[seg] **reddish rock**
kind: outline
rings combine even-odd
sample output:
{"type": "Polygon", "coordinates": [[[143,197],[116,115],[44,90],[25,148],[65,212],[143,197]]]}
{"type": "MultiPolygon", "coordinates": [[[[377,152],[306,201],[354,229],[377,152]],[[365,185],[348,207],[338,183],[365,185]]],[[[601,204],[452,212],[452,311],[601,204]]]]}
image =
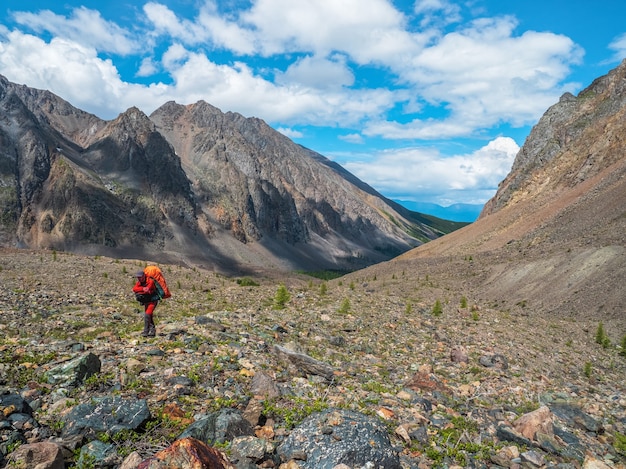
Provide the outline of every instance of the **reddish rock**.
{"type": "Polygon", "coordinates": [[[429,391],[438,390],[443,392],[447,392],[448,388],[444,384],[439,381],[431,374],[420,371],[413,376],[406,384],[406,388],[412,389],[416,391],[429,391]]]}
{"type": "Polygon", "coordinates": [[[175,403],[171,403],[164,406],[162,414],[173,421],[179,422],[184,425],[188,425],[194,422],[193,418],[190,418],[186,416],[184,411],[175,403]]]}
{"type": "Polygon", "coordinates": [[[515,430],[530,440],[534,440],[536,435],[538,432],[550,435],[554,434],[552,422],[553,418],[550,410],[547,406],[543,406],[534,411],[521,416],[520,418],[515,421],[513,425],[515,430]]]}
{"type": "Polygon", "coordinates": [[[171,446],[157,453],[151,458],[140,463],[137,469],[163,469],[167,468],[188,469],[236,469],[220,451],[207,445],[201,441],[194,438],[184,438],[174,442],[171,446]]]}

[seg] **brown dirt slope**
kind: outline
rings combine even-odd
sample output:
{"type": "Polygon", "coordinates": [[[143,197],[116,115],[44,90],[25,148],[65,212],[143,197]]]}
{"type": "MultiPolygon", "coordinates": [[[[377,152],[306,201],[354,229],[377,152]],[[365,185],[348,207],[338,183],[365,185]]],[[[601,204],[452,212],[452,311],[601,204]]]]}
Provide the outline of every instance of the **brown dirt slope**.
{"type": "Polygon", "coordinates": [[[531,133],[516,159],[511,172],[475,223],[411,251],[390,262],[384,269],[393,269],[396,263],[404,268],[407,263],[415,270],[433,269],[444,272],[450,277],[450,289],[467,288],[475,296],[510,305],[522,303],[539,314],[586,316],[615,321],[624,327],[626,296],[626,143],[626,62],[606,76],[597,80],[577,97],[565,96],[547,112],[531,133]]]}

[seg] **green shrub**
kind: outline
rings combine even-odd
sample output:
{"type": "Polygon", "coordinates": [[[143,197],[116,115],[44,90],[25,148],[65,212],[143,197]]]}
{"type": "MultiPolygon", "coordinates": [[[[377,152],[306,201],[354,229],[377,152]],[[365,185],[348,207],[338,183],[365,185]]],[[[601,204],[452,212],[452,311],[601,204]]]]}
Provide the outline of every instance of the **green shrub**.
{"type": "Polygon", "coordinates": [[[602,345],[603,348],[608,348],[610,345],[610,339],[607,335],[604,329],[602,321],[600,321],[597,328],[595,340],[598,344],[602,345]]]}
{"type": "Polygon", "coordinates": [[[273,301],[273,305],[274,309],[284,309],[285,305],[290,298],[290,294],[284,284],[281,284],[278,288],[275,294],[273,301]]]}
{"type": "Polygon", "coordinates": [[[286,428],[289,429],[293,428],[299,424],[307,417],[313,413],[323,411],[329,407],[324,398],[309,396],[285,396],[279,404],[273,400],[263,400],[264,410],[264,414],[283,421],[286,428]]]}
{"type": "Polygon", "coordinates": [[[434,304],[431,313],[435,316],[440,316],[443,314],[443,310],[441,302],[439,299],[437,299],[434,304]]]}
{"type": "Polygon", "coordinates": [[[467,308],[468,304],[467,299],[465,296],[463,296],[460,301],[460,307],[464,309],[467,308]]]}
{"type": "Polygon", "coordinates": [[[236,281],[238,285],[243,286],[259,286],[259,283],[258,283],[251,279],[246,277],[246,278],[237,279],[236,281]]]}
{"type": "Polygon", "coordinates": [[[481,444],[473,442],[480,431],[477,423],[465,417],[460,416],[458,417],[452,417],[450,424],[443,429],[434,432],[430,436],[431,444],[424,449],[426,456],[434,463],[432,467],[443,467],[444,460],[449,459],[462,466],[467,466],[468,458],[486,460],[493,451],[493,444],[489,442],[481,444]]]}
{"type": "Polygon", "coordinates": [[[600,321],[597,328],[596,333],[595,339],[596,343],[601,344],[602,344],[603,339],[605,334],[602,321],[600,321]]]}
{"type": "Polygon", "coordinates": [[[93,391],[104,391],[110,388],[115,382],[115,377],[114,373],[96,373],[84,379],[84,386],[86,390],[93,391]]]}
{"type": "Polygon", "coordinates": [[[619,352],[622,356],[626,357],[626,335],[624,335],[621,341],[621,351],[619,352]]]}
{"type": "Polygon", "coordinates": [[[345,298],[342,303],[338,311],[338,312],[342,314],[346,314],[349,313],[350,309],[350,302],[348,298],[345,298]]]}

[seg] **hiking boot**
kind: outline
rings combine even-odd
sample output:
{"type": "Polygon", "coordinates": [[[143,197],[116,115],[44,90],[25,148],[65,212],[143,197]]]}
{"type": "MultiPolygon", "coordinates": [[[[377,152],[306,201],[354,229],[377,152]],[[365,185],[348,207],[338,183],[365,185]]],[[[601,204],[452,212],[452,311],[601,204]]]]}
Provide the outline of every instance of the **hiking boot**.
{"type": "Polygon", "coordinates": [[[145,314],[144,315],[144,328],[142,334],[142,336],[147,337],[151,336],[150,335],[150,331],[151,327],[152,319],[151,315],[145,314]]]}
{"type": "Polygon", "coordinates": [[[151,315],[146,315],[148,319],[148,323],[147,332],[146,336],[151,337],[155,337],[156,333],[156,329],[155,325],[153,321],[153,316],[151,315]]]}

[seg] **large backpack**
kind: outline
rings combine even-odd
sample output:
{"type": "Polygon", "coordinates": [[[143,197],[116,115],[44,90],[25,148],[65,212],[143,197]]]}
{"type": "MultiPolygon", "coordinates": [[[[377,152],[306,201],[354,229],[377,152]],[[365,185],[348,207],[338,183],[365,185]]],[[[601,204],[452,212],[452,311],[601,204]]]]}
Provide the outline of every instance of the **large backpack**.
{"type": "Polygon", "coordinates": [[[171,297],[171,293],[168,288],[164,277],[159,267],[154,265],[150,265],[145,267],[144,272],[145,275],[153,280],[155,284],[157,290],[154,300],[170,298],[171,297]],[[156,298],[157,294],[159,298],[156,298]]]}

